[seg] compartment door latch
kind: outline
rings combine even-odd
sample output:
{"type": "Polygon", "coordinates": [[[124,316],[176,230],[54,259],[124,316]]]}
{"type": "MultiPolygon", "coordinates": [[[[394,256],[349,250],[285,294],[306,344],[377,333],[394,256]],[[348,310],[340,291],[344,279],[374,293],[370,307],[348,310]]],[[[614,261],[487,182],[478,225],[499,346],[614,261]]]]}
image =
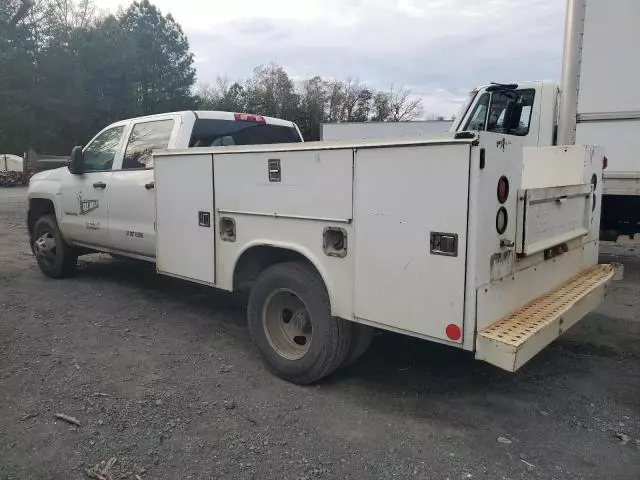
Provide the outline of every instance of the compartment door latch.
{"type": "Polygon", "coordinates": [[[431,232],[430,237],[430,250],[431,254],[457,257],[458,253],[458,234],[453,233],[431,232]]]}
{"type": "Polygon", "coordinates": [[[280,159],[268,159],[268,170],[269,182],[281,182],[281,166],[280,159]]]}

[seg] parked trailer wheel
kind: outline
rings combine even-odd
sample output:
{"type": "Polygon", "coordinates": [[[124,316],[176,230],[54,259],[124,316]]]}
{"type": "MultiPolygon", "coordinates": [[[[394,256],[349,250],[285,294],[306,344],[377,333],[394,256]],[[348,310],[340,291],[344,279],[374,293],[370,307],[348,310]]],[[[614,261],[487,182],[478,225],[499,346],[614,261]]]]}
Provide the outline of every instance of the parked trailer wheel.
{"type": "Polygon", "coordinates": [[[34,227],[31,243],[31,247],[41,271],[47,276],[53,278],[62,278],[71,275],[75,268],[77,261],[77,254],[74,249],[67,244],[63,239],[54,216],[52,215],[44,215],[37,220],[34,227]]]}
{"type": "Polygon", "coordinates": [[[351,328],[348,322],[331,316],[329,297],[323,282],[315,271],[302,262],[289,262],[273,265],[260,274],[250,294],[248,305],[248,322],[251,335],[261,355],[277,376],[294,383],[303,384],[312,383],[330,374],[343,363],[349,351],[351,328]]]}

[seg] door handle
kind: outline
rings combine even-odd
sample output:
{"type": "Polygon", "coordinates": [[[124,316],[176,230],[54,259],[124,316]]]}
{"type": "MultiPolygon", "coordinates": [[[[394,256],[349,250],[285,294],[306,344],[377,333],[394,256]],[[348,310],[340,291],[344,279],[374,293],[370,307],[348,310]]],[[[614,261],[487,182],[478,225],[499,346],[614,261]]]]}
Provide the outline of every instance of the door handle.
{"type": "Polygon", "coordinates": [[[152,181],[145,184],[145,187],[147,190],[154,189],[155,185],[156,184],[152,181]]]}
{"type": "Polygon", "coordinates": [[[102,189],[106,188],[106,183],[102,182],[97,182],[93,183],[93,185],[94,188],[102,189]]]}

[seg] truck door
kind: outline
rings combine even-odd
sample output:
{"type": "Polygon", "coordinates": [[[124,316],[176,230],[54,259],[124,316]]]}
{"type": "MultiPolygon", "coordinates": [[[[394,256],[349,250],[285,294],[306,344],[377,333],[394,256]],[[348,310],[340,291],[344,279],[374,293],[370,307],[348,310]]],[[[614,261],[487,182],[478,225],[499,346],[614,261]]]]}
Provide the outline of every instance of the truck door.
{"type": "Polygon", "coordinates": [[[110,127],[98,134],[84,149],[85,171],[83,175],[64,175],[62,182],[62,211],[61,229],[66,238],[73,243],[80,243],[92,246],[105,247],[110,247],[109,223],[107,199],[110,188],[112,173],[112,166],[118,161],[121,153],[123,135],[128,123],[124,122],[110,127]]]}
{"type": "Polygon", "coordinates": [[[174,144],[174,140],[180,126],[179,115],[167,115],[144,120],[134,120],[129,129],[121,163],[113,173],[109,198],[109,213],[112,248],[121,251],[151,258],[155,257],[156,250],[155,215],[155,192],[152,150],[157,149],[165,149],[174,144]]]}

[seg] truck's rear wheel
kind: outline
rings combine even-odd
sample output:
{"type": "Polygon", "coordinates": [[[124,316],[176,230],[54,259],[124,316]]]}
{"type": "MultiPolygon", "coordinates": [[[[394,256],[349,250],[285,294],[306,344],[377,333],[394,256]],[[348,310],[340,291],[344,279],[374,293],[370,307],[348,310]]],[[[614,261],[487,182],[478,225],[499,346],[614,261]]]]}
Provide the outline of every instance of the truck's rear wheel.
{"type": "Polygon", "coordinates": [[[354,364],[367,350],[371,343],[375,329],[367,325],[352,323],[351,328],[351,340],[348,352],[343,364],[345,367],[354,364]]]}
{"type": "Polygon", "coordinates": [[[74,249],[64,242],[55,218],[53,215],[44,215],[37,220],[33,230],[32,245],[32,249],[41,270],[45,275],[54,278],[62,278],[72,274],[76,265],[78,256],[74,249]]]}
{"type": "Polygon", "coordinates": [[[272,370],[281,378],[299,384],[308,384],[314,382],[331,373],[343,363],[349,350],[351,328],[347,321],[332,317],[328,294],[320,277],[304,263],[298,262],[275,264],[260,274],[252,290],[248,304],[248,322],[251,335],[259,351],[272,370]]]}

